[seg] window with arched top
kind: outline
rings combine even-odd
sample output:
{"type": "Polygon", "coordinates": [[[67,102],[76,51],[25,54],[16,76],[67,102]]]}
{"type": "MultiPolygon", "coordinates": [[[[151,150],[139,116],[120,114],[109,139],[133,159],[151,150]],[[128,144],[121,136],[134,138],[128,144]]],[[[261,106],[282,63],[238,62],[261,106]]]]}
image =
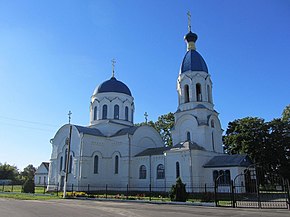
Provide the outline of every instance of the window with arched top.
{"type": "Polygon", "coordinates": [[[191,137],[190,132],[187,132],[186,135],[187,141],[191,141],[191,137]]]}
{"type": "Polygon", "coordinates": [[[189,102],[189,87],[190,86],[186,85],[184,87],[184,101],[185,103],[189,102]]]}
{"type": "Polygon", "coordinates": [[[94,109],[94,115],[93,120],[97,120],[97,106],[95,106],[94,109]]]}
{"type": "Polygon", "coordinates": [[[61,155],[60,161],[60,165],[59,170],[62,171],[63,167],[63,157],[61,155]]]}
{"type": "Polygon", "coordinates": [[[72,173],[72,163],[73,159],[72,155],[70,155],[69,162],[68,173],[72,173]]]}
{"type": "Polygon", "coordinates": [[[129,110],[127,105],[125,108],[125,120],[128,121],[129,113],[128,114],[129,110]]]}
{"type": "Polygon", "coordinates": [[[102,110],[102,119],[107,119],[107,105],[105,105],[107,104],[103,105],[102,110]]]}
{"type": "Polygon", "coordinates": [[[115,164],[114,173],[117,174],[118,174],[119,170],[119,156],[116,155],[115,158],[115,164]]]}
{"type": "Polygon", "coordinates": [[[98,172],[99,164],[99,158],[97,154],[94,158],[94,174],[98,174],[99,170],[98,172]]]}
{"type": "Polygon", "coordinates": [[[146,169],[145,165],[141,165],[139,169],[139,179],[146,179],[146,169]]]}
{"type": "Polygon", "coordinates": [[[114,119],[119,119],[119,105],[116,104],[114,107],[114,119]]]}
{"type": "Polygon", "coordinates": [[[202,97],[201,86],[198,82],[196,85],[196,101],[202,101],[202,97]]]}
{"type": "Polygon", "coordinates": [[[210,86],[208,84],[207,86],[207,92],[208,98],[208,102],[212,103],[211,94],[210,86]]]}
{"type": "Polygon", "coordinates": [[[180,167],[179,162],[176,162],[176,178],[180,177],[180,167]]]}
{"type": "Polygon", "coordinates": [[[164,179],[165,177],[165,168],[163,164],[159,164],[157,167],[157,179],[164,179]]]}

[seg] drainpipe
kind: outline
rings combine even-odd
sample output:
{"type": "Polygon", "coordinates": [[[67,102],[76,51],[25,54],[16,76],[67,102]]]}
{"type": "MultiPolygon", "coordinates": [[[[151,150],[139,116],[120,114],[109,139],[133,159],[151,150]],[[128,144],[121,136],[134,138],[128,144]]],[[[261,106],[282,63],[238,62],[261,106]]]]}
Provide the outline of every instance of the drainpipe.
{"type": "Polygon", "coordinates": [[[190,159],[189,158],[190,162],[190,168],[189,166],[190,170],[190,172],[189,170],[190,174],[190,180],[191,188],[191,192],[193,192],[193,180],[192,165],[192,156],[190,147],[189,146],[189,151],[190,157],[189,155],[190,159]]]}
{"type": "Polygon", "coordinates": [[[77,184],[78,188],[79,188],[81,180],[81,171],[82,173],[81,168],[81,164],[83,156],[83,141],[84,135],[82,132],[81,139],[80,153],[79,158],[78,169],[77,184]]]}

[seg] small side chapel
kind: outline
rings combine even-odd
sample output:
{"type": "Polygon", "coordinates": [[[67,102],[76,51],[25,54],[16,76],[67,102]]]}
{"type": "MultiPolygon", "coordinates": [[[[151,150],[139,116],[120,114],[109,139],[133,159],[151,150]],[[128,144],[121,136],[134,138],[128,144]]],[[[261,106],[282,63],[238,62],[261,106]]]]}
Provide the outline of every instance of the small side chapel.
{"type": "MultiPolygon", "coordinates": [[[[222,131],[218,113],[214,109],[211,78],[205,61],[196,48],[197,34],[192,32],[189,21],[188,32],[184,38],[187,45],[187,50],[182,61],[177,80],[178,108],[174,114],[175,122],[172,131],[173,147],[166,147],[159,134],[155,129],[147,125],[141,126],[134,126],[134,99],[128,86],[115,78],[114,69],[112,77],[99,85],[92,94],[90,104],[90,121],[89,126],[83,126],[66,124],[59,129],[52,140],[52,151],[49,170],[47,191],[63,188],[66,171],[67,158],[68,160],[68,176],[67,183],[69,187],[73,184],[75,190],[82,190],[89,185],[93,188],[108,186],[125,189],[128,185],[129,189],[147,189],[150,184],[155,191],[169,191],[171,187],[179,176],[185,184],[189,193],[196,186],[207,185],[211,187],[218,176],[222,174],[221,184],[227,184],[236,176],[244,171],[251,163],[247,155],[228,155],[223,153],[222,131]],[[70,150],[68,154],[67,144],[70,126],[72,125],[70,150]]],[[[242,184],[246,182],[241,176],[238,181],[242,184]]]]}

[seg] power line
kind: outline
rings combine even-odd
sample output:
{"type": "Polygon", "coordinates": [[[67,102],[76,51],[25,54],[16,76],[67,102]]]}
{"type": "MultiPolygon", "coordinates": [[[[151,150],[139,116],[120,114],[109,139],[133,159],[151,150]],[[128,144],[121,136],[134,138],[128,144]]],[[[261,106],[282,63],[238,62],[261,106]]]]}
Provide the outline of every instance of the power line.
{"type": "Polygon", "coordinates": [[[59,126],[51,124],[40,122],[34,121],[30,121],[21,119],[13,118],[2,116],[0,116],[0,118],[8,120],[12,120],[15,121],[28,123],[32,124],[43,125],[41,126],[45,125],[46,126],[57,127],[59,126]]]}

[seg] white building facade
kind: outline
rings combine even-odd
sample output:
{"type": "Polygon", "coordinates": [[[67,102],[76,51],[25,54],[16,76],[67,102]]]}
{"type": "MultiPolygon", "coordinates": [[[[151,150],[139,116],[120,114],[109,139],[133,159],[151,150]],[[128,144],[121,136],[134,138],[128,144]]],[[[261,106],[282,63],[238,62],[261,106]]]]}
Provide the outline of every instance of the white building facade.
{"type": "MultiPolygon", "coordinates": [[[[218,114],[214,109],[211,78],[206,63],[200,54],[196,51],[195,44],[198,36],[190,31],[185,37],[187,45],[187,51],[182,62],[177,80],[178,108],[174,115],[175,123],[172,132],[173,147],[166,147],[159,134],[155,129],[147,125],[141,126],[134,126],[134,99],[129,88],[123,83],[115,78],[114,73],[112,77],[97,87],[93,93],[90,104],[90,126],[84,126],[72,125],[70,152],[68,157],[68,141],[70,125],[66,124],[59,129],[52,141],[52,151],[49,171],[48,190],[62,189],[64,182],[67,160],[68,159],[68,186],[74,185],[76,190],[82,190],[90,186],[90,190],[108,186],[121,189],[128,188],[138,190],[148,189],[149,184],[154,191],[168,191],[179,176],[186,185],[188,191],[192,191],[194,187],[206,184],[210,186],[219,175],[223,174],[222,183],[226,184],[250,165],[250,161],[247,156],[239,155],[230,156],[223,153],[222,132],[218,114]]],[[[241,183],[245,182],[242,177],[237,181],[241,183]]]]}

